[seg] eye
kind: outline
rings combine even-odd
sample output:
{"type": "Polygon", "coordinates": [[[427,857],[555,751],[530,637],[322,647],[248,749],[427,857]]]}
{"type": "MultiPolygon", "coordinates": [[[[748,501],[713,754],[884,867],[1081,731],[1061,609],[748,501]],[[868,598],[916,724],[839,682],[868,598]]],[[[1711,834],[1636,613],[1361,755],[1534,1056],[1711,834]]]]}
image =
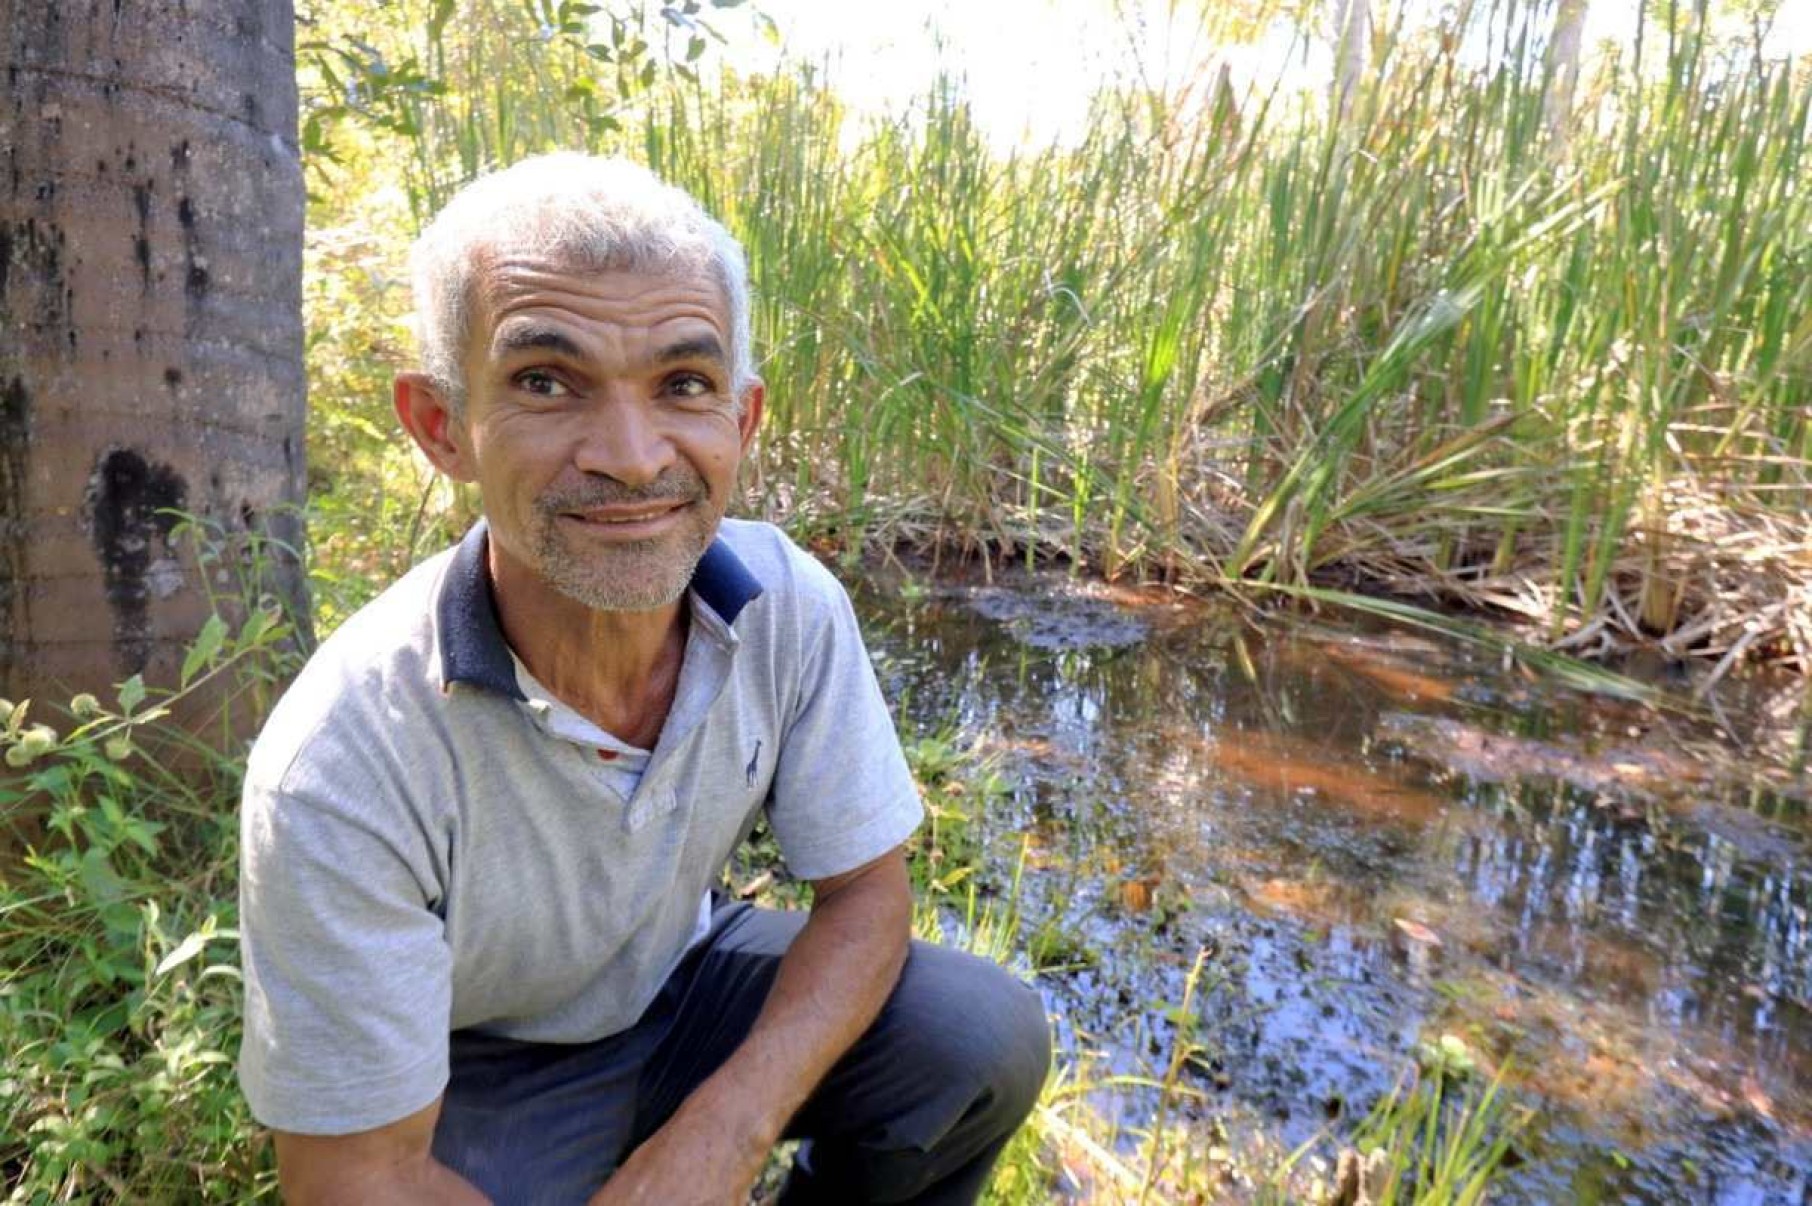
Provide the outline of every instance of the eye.
{"type": "Polygon", "coordinates": [[[682,372],[674,375],[666,381],[666,390],[673,396],[685,399],[698,399],[712,397],[716,392],[716,385],[710,378],[695,372],[682,372]]]}
{"type": "Polygon", "coordinates": [[[551,398],[568,396],[571,391],[557,378],[544,370],[530,369],[516,375],[513,383],[524,392],[539,397],[551,398]]]}

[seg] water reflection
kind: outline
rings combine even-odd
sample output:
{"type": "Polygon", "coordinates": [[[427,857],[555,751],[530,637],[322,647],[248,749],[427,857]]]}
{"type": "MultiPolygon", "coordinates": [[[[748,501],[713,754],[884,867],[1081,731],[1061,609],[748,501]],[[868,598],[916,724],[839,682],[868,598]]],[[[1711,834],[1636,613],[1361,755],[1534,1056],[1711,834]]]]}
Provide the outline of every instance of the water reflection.
{"type": "Polygon", "coordinates": [[[995,858],[1010,864],[1029,836],[1026,924],[1063,1006],[1070,1049],[1099,1052],[1104,1071],[1147,1071],[1167,1053],[1183,979],[1198,946],[1213,951],[1202,1013],[1214,1112],[1259,1120],[1293,1144],[1384,1091],[1424,1032],[1456,1029],[1523,1070],[1524,1088],[1549,1102],[1556,1150],[1516,1186],[1524,1200],[1801,1201],[1812,1189],[1812,895],[1804,801],[1720,763],[1707,734],[1625,704],[1583,699],[1415,636],[1252,627],[1204,608],[1129,609],[1044,581],[1029,587],[943,588],[904,604],[897,588],[857,591],[886,688],[917,728],[950,728],[997,756],[1015,790],[983,826],[995,858]]]}

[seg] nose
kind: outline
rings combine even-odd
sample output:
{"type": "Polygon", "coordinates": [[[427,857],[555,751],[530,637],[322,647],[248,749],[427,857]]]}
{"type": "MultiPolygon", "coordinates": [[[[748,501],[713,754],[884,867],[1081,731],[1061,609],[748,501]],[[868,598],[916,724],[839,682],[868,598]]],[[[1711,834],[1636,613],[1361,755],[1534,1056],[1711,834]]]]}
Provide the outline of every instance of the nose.
{"type": "Polygon", "coordinates": [[[676,449],[656,417],[635,399],[619,396],[602,399],[581,418],[585,425],[574,452],[574,467],[586,474],[606,476],[634,489],[648,486],[675,463],[676,449]]]}

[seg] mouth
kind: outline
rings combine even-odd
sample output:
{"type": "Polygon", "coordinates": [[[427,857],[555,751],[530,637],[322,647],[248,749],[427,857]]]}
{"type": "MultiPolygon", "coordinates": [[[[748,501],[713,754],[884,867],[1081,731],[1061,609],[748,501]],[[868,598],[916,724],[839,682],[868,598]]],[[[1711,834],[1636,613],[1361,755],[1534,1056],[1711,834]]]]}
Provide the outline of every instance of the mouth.
{"type": "Polygon", "coordinates": [[[656,501],[622,504],[559,512],[561,521],[599,535],[636,538],[659,532],[677,520],[693,503],[687,499],[664,499],[656,501]]]}

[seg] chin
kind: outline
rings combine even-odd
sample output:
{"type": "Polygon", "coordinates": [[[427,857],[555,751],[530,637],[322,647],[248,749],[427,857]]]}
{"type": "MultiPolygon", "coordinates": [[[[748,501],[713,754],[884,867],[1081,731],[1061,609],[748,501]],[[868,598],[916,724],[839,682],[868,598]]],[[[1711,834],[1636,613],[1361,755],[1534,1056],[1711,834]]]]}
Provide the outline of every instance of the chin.
{"type": "Polygon", "coordinates": [[[686,592],[704,548],[676,548],[664,545],[649,549],[624,549],[625,556],[574,558],[547,564],[544,577],[555,590],[593,610],[615,612],[651,611],[669,606],[686,592]]]}

